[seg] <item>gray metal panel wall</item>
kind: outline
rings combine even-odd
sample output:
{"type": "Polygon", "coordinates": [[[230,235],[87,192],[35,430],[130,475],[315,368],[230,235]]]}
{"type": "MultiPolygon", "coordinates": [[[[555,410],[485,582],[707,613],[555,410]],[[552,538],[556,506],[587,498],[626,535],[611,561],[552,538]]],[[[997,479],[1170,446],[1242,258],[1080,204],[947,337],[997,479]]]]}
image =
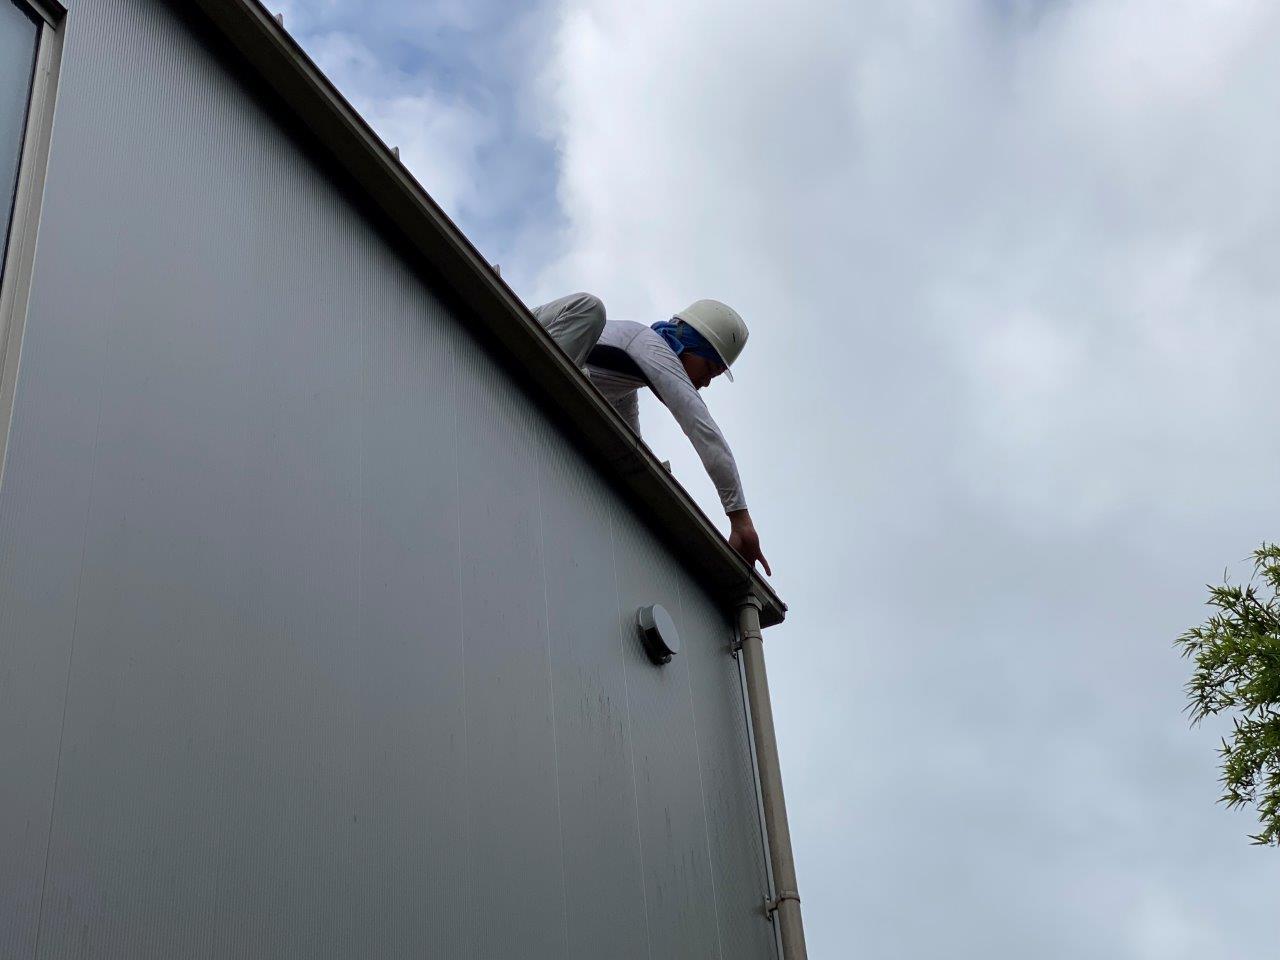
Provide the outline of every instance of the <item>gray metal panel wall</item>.
{"type": "Polygon", "coordinates": [[[553,426],[469,338],[448,309],[179,18],[157,0],[79,0],[71,11],[36,269],[0,507],[0,955],[7,957],[769,957],[772,932],[759,913],[764,868],[736,666],[727,651],[728,622],[553,426]],[[644,659],[632,627],[636,605],[662,601],[681,627],[686,652],[661,671],[644,659]]]}
{"type": "Polygon", "coordinates": [[[637,664],[624,645],[631,619],[621,606],[615,562],[616,506],[606,490],[563,445],[549,445],[541,457],[539,475],[543,502],[544,556],[561,819],[567,904],[569,956],[641,960],[650,957],[644,859],[638,820],[627,671],[637,664]]]}

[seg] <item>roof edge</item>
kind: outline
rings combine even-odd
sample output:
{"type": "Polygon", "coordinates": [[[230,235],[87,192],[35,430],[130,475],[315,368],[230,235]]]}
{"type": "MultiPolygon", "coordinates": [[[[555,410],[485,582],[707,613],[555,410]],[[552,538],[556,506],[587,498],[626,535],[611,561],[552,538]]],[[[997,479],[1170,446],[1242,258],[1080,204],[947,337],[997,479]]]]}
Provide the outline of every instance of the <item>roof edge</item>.
{"type": "Polygon", "coordinates": [[[742,560],[687,493],[534,319],[525,305],[275,18],[258,0],[169,0],[173,6],[198,9],[259,77],[294,113],[366,197],[440,273],[442,279],[474,315],[496,347],[522,370],[544,399],[563,412],[579,438],[599,456],[601,465],[619,481],[664,541],[695,571],[701,583],[721,602],[735,605],[747,594],[760,599],[762,627],[783,621],[787,607],[770,586],[742,560]]]}

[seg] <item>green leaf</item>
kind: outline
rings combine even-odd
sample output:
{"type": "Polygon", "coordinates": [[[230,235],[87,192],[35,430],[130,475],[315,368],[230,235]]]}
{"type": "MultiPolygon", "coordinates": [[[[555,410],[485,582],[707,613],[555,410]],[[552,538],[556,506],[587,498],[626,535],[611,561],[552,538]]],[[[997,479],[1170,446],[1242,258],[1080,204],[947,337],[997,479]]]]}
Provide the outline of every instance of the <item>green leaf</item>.
{"type": "Polygon", "coordinates": [[[1220,801],[1230,809],[1247,805],[1256,806],[1262,831],[1249,837],[1254,844],[1280,846],[1280,544],[1263,544],[1254,554],[1251,582],[1243,586],[1230,584],[1224,571],[1223,586],[1209,586],[1207,605],[1216,611],[1203,624],[1189,629],[1174,641],[1183,657],[1194,660],[1193,674],[1184,687],[1188,698],[1186,710],[1193,725],[1212,715],[1231,714],[1234,726],[1230,740],[1223,738],[1220,750],[1223,791],[1220,801]]]}

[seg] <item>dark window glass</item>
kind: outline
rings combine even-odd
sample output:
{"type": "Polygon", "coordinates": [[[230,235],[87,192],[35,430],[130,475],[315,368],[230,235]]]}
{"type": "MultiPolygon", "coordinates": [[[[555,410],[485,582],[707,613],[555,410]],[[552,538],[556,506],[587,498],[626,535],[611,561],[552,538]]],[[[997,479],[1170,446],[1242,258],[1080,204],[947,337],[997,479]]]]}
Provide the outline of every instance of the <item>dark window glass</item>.
{"type": "Polygon", "coordinates": [[[0,267],[6,250],[30,94],[40,24],[28,11],[13,0],[0,0],[0,267]]]}

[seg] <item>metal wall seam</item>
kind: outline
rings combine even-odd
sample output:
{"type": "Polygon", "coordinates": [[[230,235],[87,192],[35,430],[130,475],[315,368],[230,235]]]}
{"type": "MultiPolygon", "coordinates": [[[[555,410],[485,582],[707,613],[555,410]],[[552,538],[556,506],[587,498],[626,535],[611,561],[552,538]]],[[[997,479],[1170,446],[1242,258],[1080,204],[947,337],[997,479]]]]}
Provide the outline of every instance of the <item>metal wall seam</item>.
{"type": "Polygon", "coordinates": [[[41,26],[33,73],[24,139],[22,147],[5,261],[0,272],[4,279],[0,289],[0,485],[3,479],[24,327],[32,280],[40,217],[40,208],[46,180],[63,44],[63,20],[66,10],[55,4],[40,11],[47,22],[41,26]]]}

